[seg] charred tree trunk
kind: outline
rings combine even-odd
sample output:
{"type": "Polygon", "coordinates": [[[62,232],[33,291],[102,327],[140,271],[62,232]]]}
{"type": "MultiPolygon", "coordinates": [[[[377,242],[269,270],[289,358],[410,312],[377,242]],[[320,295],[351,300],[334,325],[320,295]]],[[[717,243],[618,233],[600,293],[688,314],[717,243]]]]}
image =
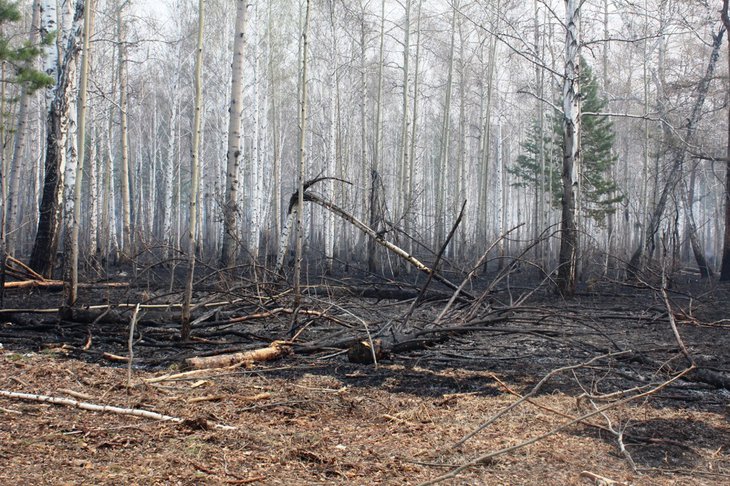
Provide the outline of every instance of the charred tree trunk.
{"type": "Polygon", "coordinates": [[[59,73],[59,77],[52,103],[48,114],[45,171],[42,200],[39,209],[39,219],[37,232],[30,260],[30,267],[43,276],[50,276],[54,265],[59,242],[63,189],[63,176],[66,160],[66,146],[69,130],[69,114],[74,104],[72,93],[76,87],[76,74],[80,45],[84,4],[84,0],[77,0],[74,13],[73,26],[70,32],[59,73]]]}
{"type": "Polygon", "coordinates": [[[580,134],[580,89],[578,84],[580,64],[579,51],[579,7],[575,0],[566,0],[566,18],[565,75],[563,89],[563,133],[562,204],[561,234],[559,258],[559,266],[557,282],[559,291],[565,296],[572,296],[575,292],[577,273],[578,249],[577,210],[579,194],[580,134]]]}

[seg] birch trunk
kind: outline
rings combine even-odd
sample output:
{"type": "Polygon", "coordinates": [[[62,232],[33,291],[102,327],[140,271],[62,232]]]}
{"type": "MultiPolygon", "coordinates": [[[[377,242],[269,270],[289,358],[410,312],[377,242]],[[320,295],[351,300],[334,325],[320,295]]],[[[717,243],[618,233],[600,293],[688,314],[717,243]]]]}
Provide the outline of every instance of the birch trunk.
{"type": "Polygon", "coordinates": [[[443,243],[446,232],[445,217],[451,194],[448,181],[450,142],[450,117],[453,80],[453,70],[456,29],[456,21],[458,13],[459,4],[456,0],[453,6],[451,24],[449,55],[446,83],[446,89],[441,130],[441,141],[437,172],[434,245],[439,248],[443,243]]]}
{"type": "Polygon", "coordinates": [[[88,204],[89,218],[88,222],[89,230],[89,250],[92,254],[91,256],[93,267],[98,268],[100,254],[98,233],[99,225],[99,168],[99,163],[97,163],[97,135],[95,123],[94,109],[89,112],[90,121],[89,144],[89,154],[88,158],[89,162],[89,193],[88,204]]]}
{"type": "Polygon", "coordinates": [[[254,110],[254,129],[251,158],[251,178],[249,182],[251,189],[250,207],[251,219],[248,238],[248,247],[252,261],[256,262],[259,256],[260,246],[261,212],[263,204],[262,176],[261,143],[260,89],[261,79],[259,67],[260,63],[260,48],[259,29],[258,2],[254,3],[254,21],[253,40],[254,62],[253,80],[254,90],[253,98],[254,110]]]}
{"type": "Polygon", "coordinates": [[[81,204],[83,173],[83,167],[85,156],[85,138],[87,103],[88,99],[87,90],[90,54],[90,38],[92,34],[92,24],[93,0],[89,0],[89,4],[85,6],[83,16],[83,42],[78,95],[78,103],[75,110],[70,106],[69,129],[68,134],[69,138],[65,182],[65,244],[64,253],[65,279],[69,285],[64,287],[66,295],[65,302],[67,307],[73,307],[76,303],[78,295],[79,230],[81,215],[81,204]]]}
{"type": "Polygon", "coordinates": [[[558,289],[563,295],[569,297],[574,295],[576,286],[578,254],[578,227],[577,223],[579,198],[580,136],[580,100],[579,73],[580,66],[579,55],[579,25],[580,13],[578,0],[565,0],[566,20],[565,61],[563,87],[563,148],[561,222],[561,232],[558,275],[557,279],[558,289]]]}
{"type": "MultiPolygon", "coordinates": [[[[385,0],[381,0],[380,32],[379,37],[379,49],[378,78],[374,135],[373,155],[370,170],[370,175],[369,220],[370,227],[381,232],[382,220],[380,189],[380,168],[383,162],[382,139],[383,135],[382,126],[382,113],[384,62],[385,4],[385,0]]],[[[376,272],[376,246],[374,241],[368,239],[367,246],[367,253],[368,271],[372,273],[376,272]]]]}
{"type": "MultiPolygon", "coordinates": [[[[331,51],[332,64],[330,68],[329,90],[330,88],[329,138],[327,163],[327,173],[331,176],[339,176],[336,172],[336,163],[339,157],[337,149],[337,133],[338,83],[338,48],[336,26],[337,3],[333,1],[330,5],[330,23],[332,40],[331,51]]],[[[331,272],[334,256],[335,226],[334,214],[327,211],[324,215],[324,252],[327,270],[331,272]]],[[[329,178],[326,182],[325,196],[334,201],[334,180],[329,178]]]]}
{"type": "MultiPolygon", "coordinates": [[[[172,224],[173,226],[173,201],[174,191],[173,186],[175,175],[175,148],[177,137],[178,100],[179,78],[178,74],[174,73],[170,101],[170,107],[169,130],[167,144],[167,150],[164,169],[163,185],[164,201],[163,224],[162,234],[166,249],[165,253],[167,258],[171,258],[173,251],[172,224]]],[[[177,51],[178,60],[180,56],[180,47],[178,44],[177,51]]]]}
{"type": "Polygon", "coordinates": [[[123,0],[117,11],[117,27],[118,57],[119,97],[120,135],[121,181],[120,185],[122,204],[122,257],[126,259],[131,257],[134,252],[132,245],[131,213],[130,200],[130,189],[129,182],[130,178],[128,132],[128,122],[127,118],[128,106],[127,61],[126,33],[123,15],[125,8],[130,2],[123,0]]]}
{"type": "Polygon", "coordinates": [[[281,237],[282,232],[281,217],[281,157],[280,142],[281,136],[279,130],[279,112],[277,102],[278,85],[275,70],[275,51],[272,43],[271,32],[274,24],[272,12],[272,2],[268,2],[268,22],[267,35],[268,40],[267,45],[269,50],[268,67],[269,81],[270,91],[269,95],[270,105],[270,112],[269,117],[271,121],[273,163],[272,197],[273,201],[272,208],[274,228],[274,235],[273,240],[276,241],[281,237]]]}
{"type": "MultiPolygon", "coordinates": [[[[404,227],[407,235],[411,235],[411,220],[417,218],[417,212],[412,211],[412,217],[408,217],[409,210],[413,203],[415,187],[416,169],[416,156],[415,158],[416,147],[418,116],[418,99],[420,75],[421,26],[422,16],[422,6],[423,0],[419,0],[418,13],[416,24],[416,34],[415,61],[413,77],[413,108],[410,139],[410,147],[408,155],[407,169],[408,177],[405,193],[406,203],[404,227]]],[[[408,238],[406,247],[410,252],[412,249],[412,241],[408,238]]]]}
{"type": "Polygon", "coordinates": [[[399,200],[398,208],[400,213],[403,214],[406,221],[409,219],[407,214],[409,205],[408,194],[409,181],[411,174],[408,168],[409,154],[409,144],[410,106],[409,98],[410,54],[411,4],[413,0],[406,0],[404,7],[405,12],[404,27],[403,52],[403,77],[402,100],[402,114],[400,144],[400,154],[398,166],[399,178],[399,189],[397,193],[399,200]]]}
{"type": "Polygon", "coordinates": [[[200,164],[199,160],[201,133],[202,93],[203,33],[204,35],[205,0],[199,0],[198,7],[198,27],[194,79],[194,113],[192,133],[191,176],[189,211],[189,227],[186,235],[188,258],[189,264],[181,316],[181,340],[186,341],[190,338],[191,325],[190,319],[195,266],[196,260],[196,241],[198,214],[198,201],[200,164]]]}
{"type": "Polygon", "coordinates": [[[239,182],[239,168],[241,156],[241,130],[243,107],[243,73],[244,65],[246,13],[247,4],[246,0],[236,0],[236,12],[234,50],[232,70],[231,97],[229,113],[226,177],[226,190],[225,203],[223,208],[224,224],[224,230],[220,262],[222,268],[228,267],[235,263],[239,240],[237,233],[238,198],[239,182]]]}
{"type": "Polygon", "coordinates": [[[76,76],[78,56],[80,48],[79,41],[81,36],[84,5],[84,0],[76,0],[73,21],[69,31],[68,42],[64,50],[65,54],[59,70],[59,76],[48,115],[45,167],[46,171],[43,187],[43,195],[39,210],[38,227],[29,265],[41,275],[50,276],[52,272],[58,247],[65,171],[67,160],[66,145],[68,140],[72,114],[75,105],[76,76]]]}
{"type": "Polygon", "coordinates": [[[299,118],[299,137],[298,178],[298,193],[296,217],[296,248],[294,276],[295,307],[299,307],[301,300],[301,271],[303,256],[303,237],[304,227],[303,223],[304,201],[304,185],[306,157],[307,111],[307,93],[308,81],[307,77],[308,57],[309,27],[311,0],[306,0],[304,19],[302,30],[301,65],[300,94],[299,107],[300,111],[299,118]]]}

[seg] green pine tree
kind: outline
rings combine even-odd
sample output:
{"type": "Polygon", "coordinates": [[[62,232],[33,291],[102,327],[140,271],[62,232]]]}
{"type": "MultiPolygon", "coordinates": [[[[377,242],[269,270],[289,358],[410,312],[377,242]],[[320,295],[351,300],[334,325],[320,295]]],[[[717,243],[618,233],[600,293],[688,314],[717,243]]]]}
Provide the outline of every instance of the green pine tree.
{"type": "MultiPolygon", "coordinates": [[[[0,61],[12,67],[13,73],[7,81],[24,85],[28,90],[33,91],[53,85],[55,81],[52,77],[34,68],[33,63],[41,53],[42,46],[52,43],[55,36],[52,34],[43,39],[40,46],[33,45],[29,42],[17,43],[10,37],[0,34],[0,61]]],[[[0,32],[5,32],[5,24],[21,21],[21,14],[17,2],[5,0],[0,0],[0,32]]]]}
{"type": "MultiPolygon", "coordinates": [[[[607,116],[582,115],[580,142],[581,146],[582,204],[586,214],[598,223],[603,223],[606,215],[614,212],[618,203],[623,200],[616,183],[611,179],[610,170],[618,159],[612,150],[615,136],[612,123],[607,116]]],[[[546,126],[551,127],[544,135],[543,144],[545,167],[543,175],[545,191],[551,192],[551,202],[554,207],[559,208],[562,195],[562,187],[560,179],[562,170],[562,120],[559,112],[548,116],[546,126]]],[[[508,170],[518,179],[515,185],[523,187],[534,187],[538,191],[541,177],[540,156],[540,136],[538,124],[535,120],[529,128],[526,140],[522,145],[523,152],[508,170]]],[[[586,61],[581,58],[581,72],[580,79],[583,113],[599,113],[605,110],[608,101],[599,95],[598,83],[586,61]]]]}

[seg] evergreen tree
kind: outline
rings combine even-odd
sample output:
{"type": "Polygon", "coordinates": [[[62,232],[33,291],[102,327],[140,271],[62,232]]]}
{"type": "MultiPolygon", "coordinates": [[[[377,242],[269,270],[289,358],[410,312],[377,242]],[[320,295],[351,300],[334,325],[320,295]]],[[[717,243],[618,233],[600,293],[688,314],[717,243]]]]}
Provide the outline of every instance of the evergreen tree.
{"type": "MultiPolygon", "coordinates": [[[[13,70],[12,77],[6,81],[22,84],[29,90],[33,91],[53,85],[55,81],[52,77],[33,67],[33,62],[41,53],[40,46],[33,45],[27,41],[19,44],[10,37],[0,34],[0,62],[4,62],[11,66],[13,70]]],[[[5,24],[21,21],[21,14],[17,3],[5,0],[0,0],[0,32],[5,32],[5,24]]],[[[52,34],[42,40],[42,45],[47,45],[53,42],[55,36],[52,34]]]]}
{"type": "MultiPolygon", "coordinates": [[[[617,203],[623,199],[614,180],[611,179],[610,170],[615,163],[617,158],[612,149],[615,136],[612,123],[606,116],[587,115],[581,114],[580,148],[581,152],[581,183],[582,205],[586,214],[597,222],[602,224],[606,215],[615,211],[617,203]]],[[[547,127],[552,127],[552,131],[546,131],[542,143],[544,162],[544,173],[542,173],[540,159],[540,135],[537,121],[533,122],[528,131],[526,140],[522,145],[523,152],[508,171],[519,179],[514,185],[522,187],[533,187],[539,192],[541,173],[544,183],[544,190],[551,193],[551,202],[554,207],[559,207],[562,195],[562,188],[560,180],[562,157],[562,127],[560,114],[556,113],[548,116],[547,127]]],[[[582,113],[599,113],[606,109],[607,101],[599,95],[597,82],[592,71],[582,58],[580,81],[582,100],[582,113]]]]}

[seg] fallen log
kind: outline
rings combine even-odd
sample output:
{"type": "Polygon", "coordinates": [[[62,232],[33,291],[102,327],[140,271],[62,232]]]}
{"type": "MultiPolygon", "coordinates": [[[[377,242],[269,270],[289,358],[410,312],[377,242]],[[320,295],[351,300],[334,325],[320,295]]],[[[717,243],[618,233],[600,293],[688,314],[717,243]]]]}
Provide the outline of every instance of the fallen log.
{"type": "Polygon", "coordinates": [[[199,357],[189,358],[184,361],[184,367],[191,369],[204,369],[221,368],[234,365],[241,363],[271,361],[288,355],[292,352],[290,343],[285,341],[274,341],[268,347],[230,354],[218,355],[207,357],[199,357]]]}
{"type": "Polygon", "coordinates": [[[48,290],[62,290],[64,286],[64,282],[59,280],[24,280],[20,281],[5,282],[4,287],[6,289],[40,288],[48,290]]]}
{"type": "MultiPolygon", "coordinates": [[[[47,290],[61,290],[64,288],[65,282],[61,280],[48,280],[28,279],[30,280],[25,280],[6,282],[3,284],[5,289],[37,288],[47,290]]],[[[106,282],[102,283],[80,283],[78,287],[87,288],[110,288],[127,287],[131,284],[127,282],[106,282]]]]}

